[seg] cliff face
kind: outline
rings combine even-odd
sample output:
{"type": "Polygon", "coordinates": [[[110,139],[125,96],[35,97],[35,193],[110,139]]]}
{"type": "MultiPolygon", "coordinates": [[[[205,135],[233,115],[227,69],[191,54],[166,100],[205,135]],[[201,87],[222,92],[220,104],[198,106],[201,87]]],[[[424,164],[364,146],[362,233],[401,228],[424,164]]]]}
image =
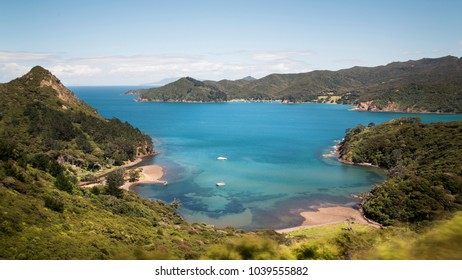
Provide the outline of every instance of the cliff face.
{"type": "Polygon", "coordinates": [[[380,112],[428,112],[428,111],[421,109],[413,107],[403,107],[399,104],[397,102],[389,101],[384,107],[376,105],[375,100],[370,100],[372,101],[360,102],[359,102],[353,110],[363,111],[380,112]]]}

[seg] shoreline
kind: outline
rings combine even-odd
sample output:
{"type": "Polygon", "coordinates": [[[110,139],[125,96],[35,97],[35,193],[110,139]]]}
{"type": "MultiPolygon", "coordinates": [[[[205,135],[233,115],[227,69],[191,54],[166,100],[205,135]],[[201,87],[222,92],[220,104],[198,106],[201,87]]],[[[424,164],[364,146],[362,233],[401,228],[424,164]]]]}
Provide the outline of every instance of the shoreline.
{"type": "Polygon", "coordinates": [[[160,179],[164,176],[164,170],[162,166],[158,165],[145,165],[147,166],[142,166],[138,168],[142,169],[141,174],[141,178],[137,181],[132,182],[126,181],[120,188],[125,190],[127,191],[131,191],[131,188],[137,185],[146,183],[159,184],[166,186],[168,182],[160,179]]]}
{"type": "Polygon", "coordinates": [[[133,167],[143,162],[147,161],[154,156],[158,154],[158,152],[154,152],[152,153],[143,155],[138,157],[134,160],[126,163],[121,166],[114,166],[111,168],[103,170],[94,175],[96,179],[96,181],[80,181],[78,184],[79,187],[85,188],[92,187],[96,185],[100,184],[101,179],[105,179],[103,178],[110,173],[115,172],[116,170],[133,167]]]}
{"type": "Polygon", "coordinates": [[[361,211],[351,207],[343,206],[332,206],[328,207],[322,207],[318,208],[314,211],[306,211],[299,213],[305,220],[300,226],[275,230],[276,232],[281,233],[285,233],[307,228],[317,227],[326,225],[335,224],[346,222],[364,224],[378,228],[382,228],[382,225],[374,222],[364,217],[361,211]]]}
{"type": "MultiPolygon", "coordinates": [[[[290,101],[279,99],[266,100],[246,99],[235,99],[215,101],[204,101],[182,100],[167,100],[153,99],[139,98],[139,97],[135,99],[136,102],[157,103],[175,103],[196,104],[201,103],[205,104],[226,103],[277,103],[289,105],[298,104],[316,104],[337,105],[341,105],[343,106],[354,107],[349,110],[355,109],[353,104],[334,103],[326,102],[304,101],[290,101]]],[[[135,93],[130,95],[136,95],[135,93]]]]}

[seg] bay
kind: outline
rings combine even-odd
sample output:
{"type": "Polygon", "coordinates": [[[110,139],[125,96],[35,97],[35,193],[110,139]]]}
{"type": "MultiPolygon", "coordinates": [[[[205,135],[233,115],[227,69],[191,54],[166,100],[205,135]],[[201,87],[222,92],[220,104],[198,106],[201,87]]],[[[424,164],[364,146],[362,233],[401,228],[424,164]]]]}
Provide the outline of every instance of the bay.
{"type": "Polygon", "coordinates": [[[137,127],[154,139],[155,149],[161,153],[145,164],[158,164],[163,166],[168,186],[144,184],[132,189],[145,198],[162,199],[168,203],[176,199],[180,200],[182,205],[179,212],[187,221],[212,224],[218,227],[230,226],[246,229],[271,228],[275,229],[297,226],[304,220],[297,213],[331,205],[355,206],[358,202],[350,195],[367,191],[375,184],[382,182],[387,176],[381,169],[340,164],[335,158],[323,158],[345,134],[345,130],[360,124],[379,123],[403,116],[420,116],[424,122],[462,120],[462,115],[391,113],[378,113],[351,111],[351,106],[327,104],[295,104],[265,103],[150,103],[136,102],[134,96],[122,94],[135,86],[121,87],[71,87],[77,96],[95,108],[102,115],[108,118],[116,117],[137,127]],[[225,186],[217,187],[216,182],[224,182],[225,186]],[[217,160],[224,156],[228,160],[217,160]]]}

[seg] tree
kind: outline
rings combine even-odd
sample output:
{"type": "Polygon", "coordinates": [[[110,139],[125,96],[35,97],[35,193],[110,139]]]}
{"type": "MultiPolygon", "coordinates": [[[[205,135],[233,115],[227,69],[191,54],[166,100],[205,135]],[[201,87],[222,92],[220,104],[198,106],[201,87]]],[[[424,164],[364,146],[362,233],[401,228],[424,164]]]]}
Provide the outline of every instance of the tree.
{"type": "Polygon", "coordinates": [[[56,178],[55,185],[59,190],[65,191],[69,193],[72,193],[75,184],[74,183],[74,178],[69,178],[65,175],[64,171],[61,171],[56,178]]]}
{"type": "Polygon", "coordinates": [[[140,169],[133,169],[129,171],[129,182],[135,182],[139,180],[140,178],[140,171],[141,173],[140,169]]]}
{"type": "Polygon", "coordinates": [[[125,183],[124,176],[125,172],[123,169],[119,169],[107,175],[106,180],[105,190],[107,194],[112,195],[120,199],[123,195],[123,190],[119,188],[125,183]]]}

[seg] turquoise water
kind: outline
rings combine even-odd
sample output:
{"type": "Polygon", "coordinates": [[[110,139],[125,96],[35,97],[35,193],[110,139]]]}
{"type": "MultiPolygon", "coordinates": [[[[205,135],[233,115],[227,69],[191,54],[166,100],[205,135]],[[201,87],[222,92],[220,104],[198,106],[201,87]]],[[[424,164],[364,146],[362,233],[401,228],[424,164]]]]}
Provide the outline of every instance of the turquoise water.
{"type": "MultiPolygon", "coordinates": [[[[131,123],[154,138],[155,149],[162,153],[146,164],[161,164],[164,168],[165,174],[164,179],[170,181],[168,186],[148,184],[138,186],[132,189],[143,197],[160,199],[170,202],[175,198],[181,200],[180,214],[189,222],[203,222],[221,227],[230,226],[247,229],[262,228],[281,228],[299,225],[302,221],[299,212],[329,205],[354,205],[358,202],[350,196],[365,191],[386,178],[384,172],[376,168],[361,167],[341,164],[332,158],[325,158],[321,155],[331,152],[333,145],[344,136],[345,130],[359,124],[380,123],[397,117],[415,115],[402,113],[375,113],[350,111],[350,106],[323,104],[238,103],[216,103],[200,104],[178,103],[139,103],[134,101],[134,97],[121,94],[132,87],[72,87],[73,91],[82,99],[98,110],[104,117],[115,117],[131,123]],[[225,182],[225,187],[217,187],[216,182],[225,182]],[[221,155],[229,160],[217,160],[221,155]]],[[[424,122],[462,120],[462,115],[446,115],[420,114],[424,122]]]]}

